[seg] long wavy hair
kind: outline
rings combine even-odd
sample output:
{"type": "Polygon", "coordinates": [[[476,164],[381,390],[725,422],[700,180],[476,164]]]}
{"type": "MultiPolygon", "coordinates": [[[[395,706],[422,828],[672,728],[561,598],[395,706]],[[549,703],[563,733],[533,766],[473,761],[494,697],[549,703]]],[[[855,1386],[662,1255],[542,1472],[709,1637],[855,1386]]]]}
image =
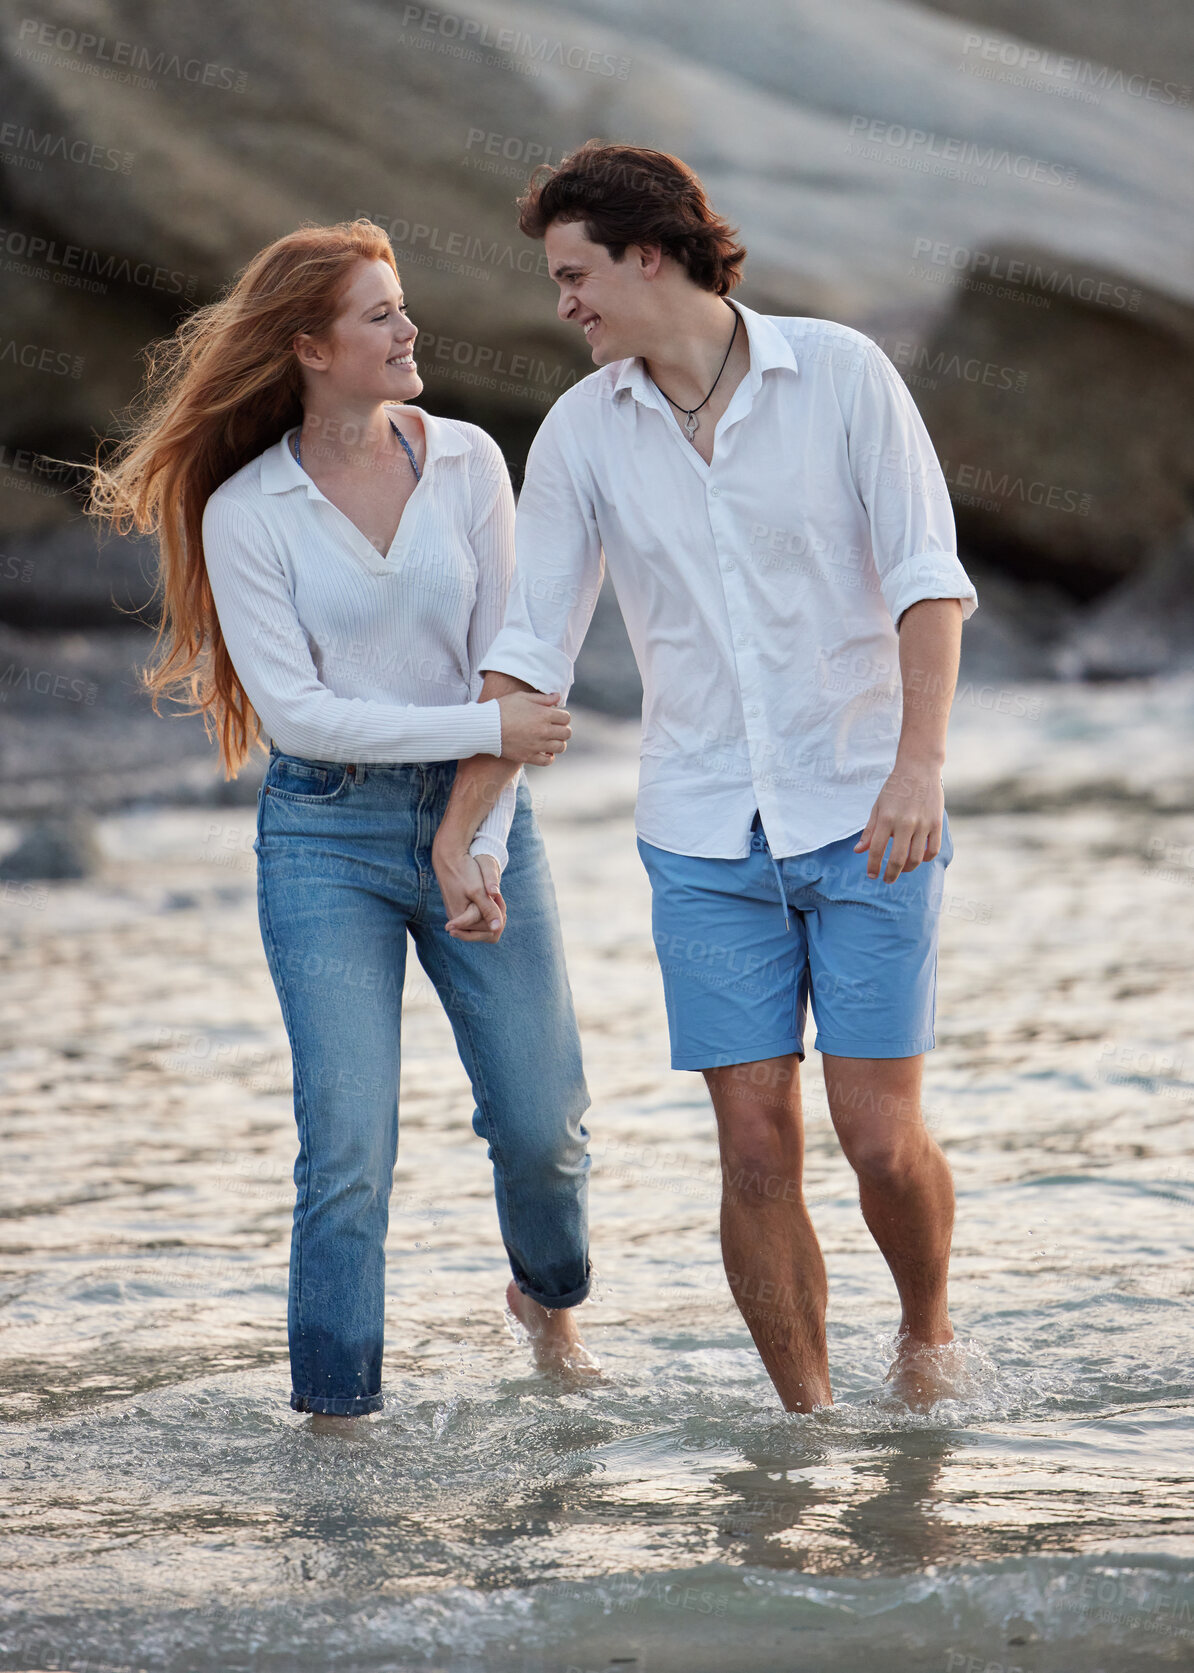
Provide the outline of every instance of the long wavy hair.
{"type": "Polygon", "coordinates": [[[190,702],[183,714],[201,713],[209,739],[218,739],[225,779],[235,777],[261,738],[261,723],[236,675],[222,635],[206,570],[202,542],[202,514],[213,491],[303,419],[301,370],[292,346],[297,333],[327,334],[336,316],[342,292],[358,259],[383,259],[397,272],[389,239],[377,224],[362,219],[325,226],[308,225],[271,243],[251,259],[218,299],[188,315],[171,336],[149,345],[144,390],[124,418],[126,434],[111,453],[88,468],[88,513],[112,531],[156,536],[158,569],[152,601],[162,602],[152,662],[137,673],[157,715],[161,697],[190,702]]]}

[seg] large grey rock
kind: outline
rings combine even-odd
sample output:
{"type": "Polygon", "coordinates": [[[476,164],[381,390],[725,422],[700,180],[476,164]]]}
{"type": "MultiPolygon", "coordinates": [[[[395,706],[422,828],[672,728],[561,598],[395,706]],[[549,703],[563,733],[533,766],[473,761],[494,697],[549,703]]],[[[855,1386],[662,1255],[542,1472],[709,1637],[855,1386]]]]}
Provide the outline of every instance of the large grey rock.
{"type": "Polygon", "coordinates": [[[941,321],[920,364],[942,373],[914,378],[913,391],[942,458],[961,542],[986,561],[1026,580],[1058,583],[1077,598],[1093,598],[1133,572],[1183,527],[1194,501],[1194,314],[1112,272],[1089,274],[1088,301],[1073,293],[1068,270],[1044,249],[994,247],[985,271],[1009,276],[1007,282],[987,282],[957,289],[953,311],[941,321]],[[976,393],[967,376],[989,378],[976,393]]]}
{"type": "MultiPolygon", "coordinates": [[[[1188,95],[1194,82],[1194,42],[1188,0],[1045,0],[922,0],[930,8],[965,21],[973,31],[1000,44],[1019,39],[1053,50],[1047,64],[1002,52],[994,60],[1009,76],[1029,74],[1036,78],[1045,97],[1064,97],[1068,86],[1097,94],[1115,78],[1100,73],[1118,68],[1133,79],[1129,85],[1140,89],[1136,95],[1159,101],[1165,94],[1145,85],[1149,80],[1184,87],[1188,95]]],[[[970,55],[985,63],[993,62],[972,47],[970,55]]]]}
{"type": "Polygon", "coordinates": [[[1187,523],[1178,536],[1155,552],[1149,562],[1082,614],[1059,643],[1053,657],[1054,670],[1063,677],[1093,679],[1139,678],[1185,671],[1194,667],[1194,521],[1187,523]]]}
{"type": "Polygon", "coordinates": [[[75,880],[92,876],[102,863],[102,854],[96,837],[94,820],[89,814],[73,811],[37,821],[31,825],[15,847],[0,860],[0,879],[7,881],[59,880],[75,880]]]}
{"type": "MultiPolygon", "coordinates": [[[[737,223],[751,254],[742,299],[763,311],[824,313],[870,330],[929,330],[955,298],[924,249],[1044,248],[1077,273],[1112,273],[1184,308],[1194,302],[1192,113],[1109,90],[1094,107],[964,73],[966,23],[900,0],[757,0],[747,15],[690,0],[580,0],[553,6],[474,0],[460,13],[358,0],[323,6],[158,7],[145,0],[63,0],[54,21],[130,45],[147,63],[151,87],[105,79],[95,55],[33,41],[26,0],[0,0],[6,119],[21,132],[84,140],[129,169],[46,158],[43,168],[5,168],[3,308],[11,343],[82,364],[81,375],[16,365],[0,413],[0,445],[85,457],[139,383],[141,345],[170,328],[181,307],[212,295],[262,242],[301,223],[368,213],[389,227],[423,338],[427,403],[493,427],[515,461],[558,388],[591,365],[575,332],[559,323],[538,248],[513,232],[513,202],[536,155],[558,156],[591,135],[639,141],[683,154],[702,174],[716,204],[737,223]],[[86,291],[60,282],[68,244],[100,275],[86,291]],[[493,374],[496,356],[518,352],[532,369],[493,374]],[[174,65],[212,65],[211,85],[188,80],[174,65]],[[966,168],[939,163],[942,149],[969,148],[966,168]],[[31,261],[30,238],[48,245],[31,261]]],[[[19,491],[18,472],[0,468],[0,520],[7,554],[23,559],[28,539],[78,514],[71,502],[19,491]]],[[[78,609],[91,611],[96,589],[79,546],[78,609]]],[[[119,591],[129,567],[111,547],[106,558],[119,591]]],[[[1024,531],[1054,561],[1051,529],[1024,531]]],[[[58,576],[46,606],[57,612],[70,587],[58,576]]],[[[1059,476],[1053,456],[1034,461],[1044,479],[1059,476]]]]}

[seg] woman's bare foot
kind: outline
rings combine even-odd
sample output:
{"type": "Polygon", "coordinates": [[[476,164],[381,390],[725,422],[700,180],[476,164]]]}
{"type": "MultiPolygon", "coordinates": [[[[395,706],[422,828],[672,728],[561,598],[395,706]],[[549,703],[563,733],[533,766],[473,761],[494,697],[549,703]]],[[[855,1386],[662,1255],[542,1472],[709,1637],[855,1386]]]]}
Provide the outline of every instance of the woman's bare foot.
{"type": "Polygon", "coordinates": [[[310,1414],[309,1429],[311,1433],[347,1435],[358,1431],[364,1427],[361,1416],[335,1414],[315,1412],[310,1414]]]}
{"type": "Polygon", "coordinates": [[[926,1412],[937,1400],[958,1397],[967,1392],[969,1382],[959,1344],[953,1339],[943,1343],[931,1344],[909,1336],[898,1337],[896,1356],[885,1378],[898,1398],[913,1411],[926,1412]]]}
{"type": "Polygon", "coordinates": [[[601,1374],[600,1363],[590,1352],[581,1339],[575,1318],[576,1308],[547,1309],[522,1292],[512,1279],[506,1291],[507,1306],[530,1336],[533,1360],[537,1368],[593,1376],[601,1374]]]}

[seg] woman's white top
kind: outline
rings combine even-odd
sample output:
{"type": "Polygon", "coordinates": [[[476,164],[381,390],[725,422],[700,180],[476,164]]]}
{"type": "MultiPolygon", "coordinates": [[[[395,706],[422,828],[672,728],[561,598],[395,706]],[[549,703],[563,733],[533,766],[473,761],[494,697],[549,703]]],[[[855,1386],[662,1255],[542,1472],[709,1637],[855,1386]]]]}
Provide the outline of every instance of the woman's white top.
{"type": "MultiPolygon", "coordinates": [[[[290,451],[294,428],[222,484],[207,501],[202,524],[204,556],[218,618],[234,670],[265,730],[281,752],[331,762],[418,763],[502,753],[499,703],[478,704],[483,654],[500,629],[514,566],[514,498],[504,458],[494,439],[473,423],[434,416],[416,407],[425,429],[426,453],[422,474],[405,507],[394,541],[384,555],[318,488],[290,451]]],[[[469,852],[493,854],[504,868],[519,774],[507,787],[477,832],[469,852]]]]}

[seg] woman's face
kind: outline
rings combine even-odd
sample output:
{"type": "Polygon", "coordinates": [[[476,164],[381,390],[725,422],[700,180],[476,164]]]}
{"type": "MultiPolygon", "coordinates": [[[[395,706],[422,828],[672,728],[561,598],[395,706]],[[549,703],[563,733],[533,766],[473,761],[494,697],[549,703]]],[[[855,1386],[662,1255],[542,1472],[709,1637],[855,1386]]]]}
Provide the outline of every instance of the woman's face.
{"type": "Polygon", "coordinates": [[[423,388],[412,354],[417,331],[406,311],[401,283],[386,260],[361,258],[355,265],[342,296],[340,309],[326,337],[315,338],[303,335],[296,339],[296,351],[308,375],[314,377],[324,396],[351,401],[403,401],[415,398],[423,388]]]}

